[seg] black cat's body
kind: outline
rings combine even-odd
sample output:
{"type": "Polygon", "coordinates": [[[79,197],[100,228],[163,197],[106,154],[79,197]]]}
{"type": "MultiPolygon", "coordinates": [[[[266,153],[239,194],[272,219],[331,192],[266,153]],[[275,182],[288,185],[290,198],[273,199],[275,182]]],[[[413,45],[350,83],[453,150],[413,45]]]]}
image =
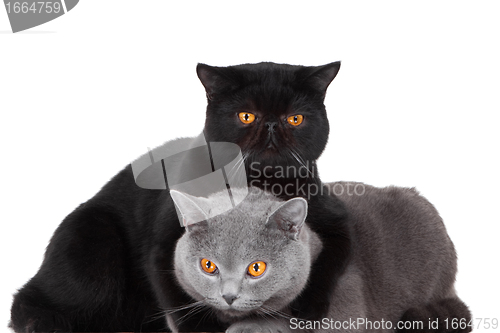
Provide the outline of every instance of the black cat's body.
{"type": "MultiPolygon", "coordinates": [[[[80,206],[61,223],[50,242],[41,269],[16,295],[13,302],[11,326],[16,332],[35,331],[168,331],[165,313],[169,313],[180,331],[221,331],[225,328],[203,309],[198,312],[180,308],[194,301],[180,288],[173,272],[173,255],[176,243],[183,233],[169,191],[140,189],[135,183],[132,168],[128,166],[119,173],[94,197],[80,206]]],[[[313,266],[308,284],[302,293],[292,304],[293,316],[306,319],[320,319],[326,314],[331,293],[334,289],[336,280],[343,272],[351,249],[346,211],[343,204],[323,186],[317,174],[315,162],[322,152],[327,142],[329,128],[323,101],[328,85],[337,74],[340,64],[336,63],[318,67],[307,67],[262,63],[221,68],[199,65],[198,74],[207,91],[208,105],[204,136],[208,142],[229,142],[238,144],[242,150],[249,184],[259,187],[285,199],[298,196],[306,198],[309,204],[308,226],[319,235],[324,246],[313,266]],[[240,122],[237,115],[242,112],[255,114],[255,121],[250,124],[240,122]],[[287,117],[297,114],[303,115],[304,119],[300,127],[287,123],[287,117]],[[288,167],[292,174],[283,174],[283,167],[288,167]]]]}
{"type": "MultiPolygon", "coordinates": [[[[145,190],[136,186],[130,165],[117,175],[94,197],[79,207],[64,220],[56,231],[47,249],[44,261],[39,271],[16,295],[13,303],[11,327],[18,331],[49,331],[55,329],[66,331],[152,331],[168,329],[164,314],[166,310],[178,308],[192,301],[180,288],[172,273],[172,256],[176,241],[182,234],[173,203],[167,191],[145,190]]],[[[334,197],[317,195],[310,197],[306,184],[323,187],[315,172],[315,161],[324,149],[328,136],[328,123],[323,103],[326,88],[338,72],[340,62],[318,67],[307,67],[262,63],[221,68],[198,65],[198,74],[207,91],[208,102],[206,126],[204,132],[207,141],[233,142],[240,146],[244,155],[249,182],[262,188],[277,183],[287,187],[288,196],[303,196],[310,199],[311,215],[316,223],[310,227],[325,237],[325,243],[334,244],[331,252],[323,251],[317,264],[306,293],[295,306],[297,315],[303,318],[318,318],[327,308],[328,284],[323,283],[341,272],[349,247],[346,229],[342,222],[344,212],[341,205],[334,197]],[[303,166],[301,176],[273,176],[255,175],[268,166],[291,166],[297,169],[303,166]],[[283,116],[299,112],[305,116],[304,124],[293,132],[281,122],[283,116]],[[238,121],[237,114],[243,111],[252,111],[258,116],[254,125],[246,126],[238,121]],[[272,147],[267,147],[270,129],[275,130],[271,134],[272,147]]],[[[181,331],[216,330],[224,329],[203,313],[183,319],[188,311],[179,310],[171,314],[181,331]]]]}
{"type": "Polygon", "coordinates": [[[167,191],[144,190],[135,185],[132,169],[128,166],[117,175],[93,198],[81,205],[64,220],[56,231],[47,249],[41,269],[16,295],[12,309],[12,327],[17,331],[103,331],[163,331],[168,329],[161,309],[190,303],[190,299],[181,291],[170,273],[169,265],[175,242],[182,235],[183,229],[179,225],[171,199],[167,191]],[[157,296],[163,288],[168,291],[166,298],[159,301],[157,296]],[[162,259],[167,266],[163,267],[162,259]]]}

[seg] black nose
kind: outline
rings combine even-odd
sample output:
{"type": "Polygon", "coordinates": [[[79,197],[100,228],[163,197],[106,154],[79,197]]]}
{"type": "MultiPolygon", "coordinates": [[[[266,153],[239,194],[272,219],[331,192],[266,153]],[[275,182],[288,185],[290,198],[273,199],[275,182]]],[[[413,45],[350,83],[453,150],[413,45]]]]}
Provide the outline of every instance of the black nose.
{"type": "Polygon", "coordinates": [[[269,132],[273,133],[274,131],[274,129],[277,124],[277,122],[266,122],[265,124],[267,127],[269,132]]]}
{"type": "Polygon", "coordinates": [[[224,298],[228,305],[231,305],[234,301],[235,300],[238,298],[236,295],[232,294],[227,294],[229,295],[222,295],[223,299],[224,298]]]}

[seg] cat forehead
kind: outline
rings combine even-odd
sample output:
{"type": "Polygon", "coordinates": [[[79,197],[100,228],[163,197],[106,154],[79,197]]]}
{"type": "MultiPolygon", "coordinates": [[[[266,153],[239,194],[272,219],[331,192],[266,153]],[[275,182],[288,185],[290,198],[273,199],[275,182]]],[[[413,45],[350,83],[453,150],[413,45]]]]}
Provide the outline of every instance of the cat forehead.
{"type": "MultiPolygon", "coordinates": [[[[275,210],[282,202],[282,201],[256,188],[252,188],[244,200],[232,209],[216,216],[210,219],[209,224],[217,228],[225,228],[234,229],[233,225],[237,224],[239,226],[243,229],[262,229],[264,226],[271,212],[275,210]]],[[[237,196],[238,190],[234,191],[237,196]]],[[[218,201],[214,201],[210,198],[213,203],[218,201]]]]}
{"type": "Polygon", "coordinates": [[[251,64],[245,64],[218,68],[224,73],[226,77],[248,86],[257,85],[261,91],[272,91],[276,88],[283,89],[286,85],[291,86],[297,83],[297,79],[306,74],[310,71],[309,67],[296,65],[280,64],[269,62],[261,62],[263,63],[251,64]]]}
{"type": "Polygon", "coordinates": [[[242,238],[241,235],[246,232],[255,235],[261,230],[263,230],[270,214],[283,203],[283,201],[268,193],[257,188],[252,187],[250,188],[231,188],[232,197],[243,198],[240,203],[230,210],[222,212],[219,207],[227,201],[227,192],[223,191],[210,195],[204,203],[203,209],[208,213],[210,211],[206,232],[213,233],[222,237],[225,235],[236,238],[242,238]],[[238,228],[233,227],[237,224],[238,228]]]}
{"type": "Polygon", "coordinates": [[[254,207],[255,210],[246,210],[236,209],[221,215],[211,218],[201,231],[192,235],[192,239],[191,243],[195,252],[205,255],[211,255],[213,259],[230,264],[232,261],[262,259],[271,257],[283,250],[284,245],[289,240],[277,231],[266,228],[268,213],[256,211],[261,207],[254,207]],[[227,254],[232,254],[228,257],[227,258],[227,254]]]}
{"type": "Polygon", "coordinates": [[[283,64],[271,62],[262,62],[258,63],[250,63],[231,66],[223,67],[231,71],[238,71],[250,73],[269,74],[273,74],[277,75],[290,73],[307,69],[306,66],[297,65],[283,64]]]}

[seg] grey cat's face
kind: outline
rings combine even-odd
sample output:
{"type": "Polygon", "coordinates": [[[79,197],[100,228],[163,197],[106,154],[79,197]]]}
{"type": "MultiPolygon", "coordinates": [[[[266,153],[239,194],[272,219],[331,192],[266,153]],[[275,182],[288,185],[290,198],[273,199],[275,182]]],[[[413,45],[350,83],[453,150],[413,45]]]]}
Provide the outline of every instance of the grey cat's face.
{"type": "Polygon", "coordinates": [[[184,289],[194,298],[215,309],[220,318],[228,320],[249,315],[256,312],[264,313],[270,309],[280,310],[298,295],[303,288],[308,278],[311,263],[310,244],[310,232],[304,224],[307,211],[307,202],[301,198],[292,199],[286,202],[281,202],[259,190],[252,190],[246,199],[232,211],[210,218],[206,221],[190,225],[189,219],[200,220],[198,214],[209,216],[225,198],[220,193],[207,199],[195,198],[172,191],[172,197],[185,218],[188,225],[186,232],[178,241],[175,253],[175,272],[178,280],[184,289]]]}

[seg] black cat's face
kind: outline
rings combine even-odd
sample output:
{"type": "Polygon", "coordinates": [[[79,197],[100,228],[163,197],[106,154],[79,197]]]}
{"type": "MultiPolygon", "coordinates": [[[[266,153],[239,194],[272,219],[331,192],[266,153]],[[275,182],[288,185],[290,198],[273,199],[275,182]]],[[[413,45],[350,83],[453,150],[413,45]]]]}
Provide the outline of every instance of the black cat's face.
{"type": "Polygon", "coordinates": [[[205,130],[205,136],[208,141],[229,142],[239,144],[247,165],[257,169],[262,169],[267,166],[294,166],[299,167],[309,161],[315,161],[321,154],[327,144],[329,129],[328,120],[323,102],[327,87],[336,75],[341,64],[337,62],[323,66],[312,67],[285,65],[270,63],[251,64],[226,67],[215,67],[199,64],[197,69],[198,75],[206,89],[208,102],[205,130]]]}

